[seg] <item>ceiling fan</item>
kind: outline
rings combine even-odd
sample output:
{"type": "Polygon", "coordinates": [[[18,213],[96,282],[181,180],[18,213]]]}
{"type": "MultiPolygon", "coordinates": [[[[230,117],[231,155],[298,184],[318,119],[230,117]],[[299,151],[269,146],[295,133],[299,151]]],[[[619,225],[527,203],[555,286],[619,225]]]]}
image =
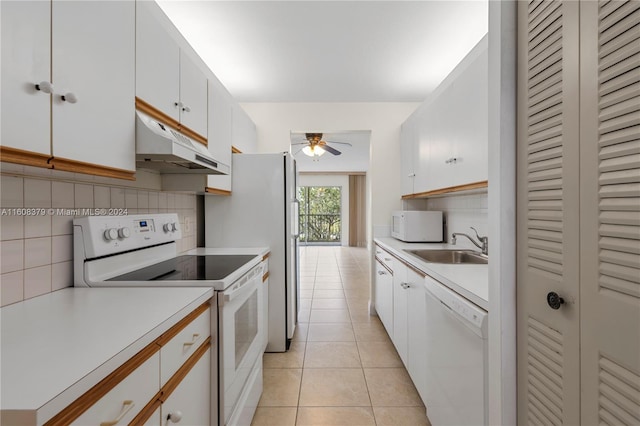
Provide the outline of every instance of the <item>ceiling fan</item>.
{"type": "Polygon", "coordinates": [[[328,143],[335,144],[339,144],[348,146],[352,146],[351,144],[346,142],[326,141],[322,140],[323,134],[321,133],[305,133],[305,141],[293,142],[292,145],[306,145],[301,149],[304,154],[311,157],[318,157],[322,155],[326,152],[328,152],[334,155],[340,155],[343,153],[328,144],[328,143]]]}

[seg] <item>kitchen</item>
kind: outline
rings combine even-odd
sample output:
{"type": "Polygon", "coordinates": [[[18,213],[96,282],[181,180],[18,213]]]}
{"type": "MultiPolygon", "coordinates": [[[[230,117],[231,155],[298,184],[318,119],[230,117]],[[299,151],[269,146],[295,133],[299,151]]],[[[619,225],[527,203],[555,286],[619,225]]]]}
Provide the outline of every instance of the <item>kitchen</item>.
{"type": "MultiPolygon", "coordinates": [[[[67,115],[72,107],[91,101],[92,88],[111,81],[89,81],[82,95],[76,93],[67,80],[54,69],[54,93],[60,95],[36,105],[20,105],[22,97],[2,88],[2,145],[38,153],[20,161],[19,151],[2,151],[2,208],[108,208],[127,209],[127,215],[154,213],[177,213],[182,237],[175,242],[177,253],[205,245],[198,241],[198,197],[193,194],[208,187],[223,192],[231,189],[224,176],[169,178],[134,168],[134,105],[127,105],[118,116],[119,108],[99,109],[79,117],[67,115]],[[7,111],[23,111],[26,107],[30,117],[43,117],[47,120],[14,120],[20,135],[13,146],[4,134],[12,121],[3,117],[7,111]],[[129,141],[122,145],[111,143],[109,149],[95,148],[74,136],[82,130],[91,134],[99,127],[109,141],[129,141]],[[128,181],[132,174],[120,171],[135,170],[136,181],[128,181]],[[99,176],[86,174],[88,164],[92,173],[99,171],[99,176]],[[110,117],[109,126],[104,126],[103,117],[110,117]],[[51,114],[53,118],[53,132],[48,121],[51,114]]],[[[471,206],[465,199],[433,198],[426,201],[430,210],[456,210],[465,226],[449,230],[468,233],[463,210],[481,210],[489,205],[486,227],[480,234],[490,236],[489,289],[489,344],[488,412],[490,424],[514,424],[517,411],[527,413],[526,398],[516,399],[516,258],[516,212],[515,81],[515,5],[508,2],[489,2],[489,90],[495,95],[489,96],[488,180],[492,183],[485,200],[471,206]]],[[[209,76],[209,91],[219,90],[220,113],[209,119],[225,121],[234,116],[233,125],[184,125],[208,133],[211,140],[231,138],[231,143],[214,155],[223,165],[231,162],[231,146],[242,152],[280,152],[289,150],[289,132],[293,129],[372,129],[371,169],[385,172],[370,174],[369,241],[388,230],[391,211],[399,209],[421,209],[422,199],[401,200],[400,173],[399,127],[421,102],[397,103],[371,102],[358,105],[338,102],[328,105],[301,102],[292,104],[236,103],[213,76],[209,76]]],[[[2,304],[12,304],[67,287],[73,282],[73,233],[70,216],[28,217],[2,216],[2,304]]],[[[617,360],[630,377],[637,377],[638,366],[632,362],[635,345],[624,354],[607,358],[606,366],[617,360]]],[[[95,91],[119,97],[118,90],[125,86],[132,88],[135,83],[121,66],[109,74],[129,80],[95,91]]],[[[62,13],[53,18],[60,26],[36,25],[41,31],[56,34],[57,29],[76,25],[77,21],[62,13]]],[[[44,63],[63,64],[68,60],[64,56],[50,56],[50,42],[35,43],[44,63]]],[[[42,90],[33,88],[29,99],[48,96],[43,78],[29,75],[29,79],[42,90]]],[[[131,20],[122,33],[124,48],[129,49],[135,36],[131,20]]],[[[566,398],[572,405],[563,408],[575,418],[581,407],[573,393],[566,398]]],[[[578,380],[575,369],[564,379],[566,388],[575,390],[578,380]]],[[[19,36],[23,42],[39,32],[25,26],[19,36]]],[[[83,41],[53,37],[53,55],[58,43],[79,43],[83,41]]],[[[576,295],[558,312],[562,319],[568,305],[576,312],[576,295]]],[[[638,15],[632,6],[624,5],[616,14],[638,15]]],[[[573,352],[566,362],[580,356],[580,347],[572,343],[573,352]]],[[[129,69],[135,69],[134,51],[129,50],[129,69]]],[[[111,69],[109,61],[94,64],[102,70],[111,69]]],[[[197,109],[186,102],[185,118],[197,109]]],[[[633,303],[626,302],[627,315],[634,315],[633,303]]],[[[634,336],[638,329],[631,325],[624,335],[634,336]]],[[[40,17],[39,13],[28,13],[27,23],[40,17]]],[[[578,241],[577,234],[586,231],[573,229],[571,241],[578,241]]],[[[593,11],[585,6],[586,19],[593,16],[593,11]]],[[[3,33],[3,52],[10,41],[3,33]]],[[[535,318],[545,318],[551,311],[542,311],[535,318]]],[[[590,337],[582,324],[583,340],[590,337]]],[[[566,13],[575,13],[569,1],[566,13]]],[[[81,24],[98,25],[87,18],[81,24]]],[[[598,403],[582,406],[585,412],[598,403]]],[[[3,65],[3,81],[9,81],[5,69],[3,65]]],[[[631,258],[624,267],[635,267],[631,258]]],[[[597,276],[591,270],[586,276],[597,276]]]]}

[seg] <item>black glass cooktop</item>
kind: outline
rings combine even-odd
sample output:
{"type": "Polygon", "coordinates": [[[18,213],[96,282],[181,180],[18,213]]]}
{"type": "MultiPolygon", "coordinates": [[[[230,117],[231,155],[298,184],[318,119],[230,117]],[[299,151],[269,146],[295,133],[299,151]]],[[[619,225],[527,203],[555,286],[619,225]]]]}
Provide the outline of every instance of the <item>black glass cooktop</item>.
{"type": "Polygon", "coordinates": [[[151,281],[156,280],[160,281],[175,280],[173,281],[219,280],[223,279],[254,258],[256,255],[183,255],[132,272],[109,279],[108,281],[151,281]]]}

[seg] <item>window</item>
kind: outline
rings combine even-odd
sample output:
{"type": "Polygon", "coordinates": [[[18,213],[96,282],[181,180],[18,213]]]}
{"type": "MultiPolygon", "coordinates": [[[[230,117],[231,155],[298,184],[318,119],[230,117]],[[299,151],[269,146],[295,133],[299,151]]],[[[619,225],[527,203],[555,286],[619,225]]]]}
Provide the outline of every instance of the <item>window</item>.
{"type": "Polygon", "coordinates": [[[300,240],[301,244],[335,244],[339,245],[341,242],[341,187],[313,187],[307,186],[298,188],[298,198],[300,201],[300,240]]]}

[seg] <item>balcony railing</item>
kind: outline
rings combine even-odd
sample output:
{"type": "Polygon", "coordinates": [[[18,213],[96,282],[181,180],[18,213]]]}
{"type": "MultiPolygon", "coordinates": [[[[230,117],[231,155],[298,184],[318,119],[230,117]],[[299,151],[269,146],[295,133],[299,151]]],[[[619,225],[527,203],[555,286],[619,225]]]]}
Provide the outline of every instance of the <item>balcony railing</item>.
{"type": "Polygon", "coordinates": [[[341,239],[341,225],[340,214],[308,214],[310,215],[300,214],[300,241],[304,243],[339,243],[341,239]]]}

